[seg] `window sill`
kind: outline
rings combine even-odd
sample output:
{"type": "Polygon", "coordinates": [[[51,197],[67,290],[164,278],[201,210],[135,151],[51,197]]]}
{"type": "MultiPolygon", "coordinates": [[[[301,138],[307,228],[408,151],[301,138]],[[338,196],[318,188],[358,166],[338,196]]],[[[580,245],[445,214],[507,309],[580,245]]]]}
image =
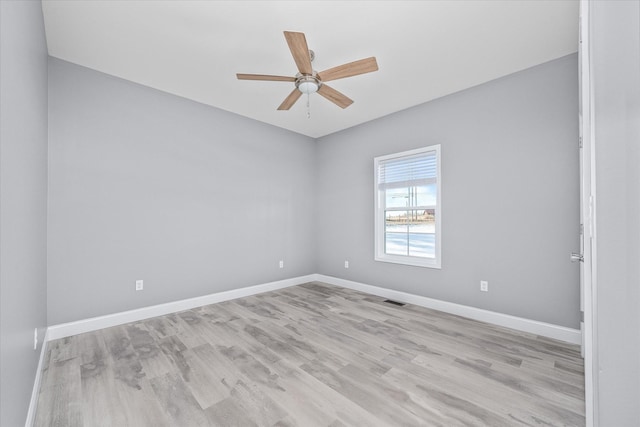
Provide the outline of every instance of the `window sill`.
{"type": "Polygon", "coordinates": [[[382,256],[376,256],[375,261],[383,262],[413,266],[436,269],[441,269],[441,266],[440,262],[433,259],[419,259],[412,257],[405,257],[399,256],[386,255],[382,256]]]}

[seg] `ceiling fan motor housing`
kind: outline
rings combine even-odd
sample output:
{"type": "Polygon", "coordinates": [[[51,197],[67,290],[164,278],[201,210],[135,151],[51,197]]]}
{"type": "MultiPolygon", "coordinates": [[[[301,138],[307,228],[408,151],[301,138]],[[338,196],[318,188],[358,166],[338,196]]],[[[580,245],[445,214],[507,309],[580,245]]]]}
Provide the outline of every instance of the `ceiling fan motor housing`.
{"type": "Polygon", "coordinates": [[[317,73],[314,71],[313,75],[306,75],[298,73],[296,77],[295,85],[298,90],[303,93],[308,94],[317,92],[320,87],[321,87],[322,83],[317,76],[317,73]]]}

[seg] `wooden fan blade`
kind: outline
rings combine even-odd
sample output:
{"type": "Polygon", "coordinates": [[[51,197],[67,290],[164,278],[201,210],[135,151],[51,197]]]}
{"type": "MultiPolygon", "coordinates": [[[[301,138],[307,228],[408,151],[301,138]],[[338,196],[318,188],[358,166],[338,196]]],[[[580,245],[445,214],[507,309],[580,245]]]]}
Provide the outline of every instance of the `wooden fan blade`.
{"type": "Polygon", "coordinates": [[[319,79],[324,82],[339,79],[376,71],[378,70],[378,65],[375,57],[368,58],[341,65],[321,72],[318,75],[319,79]]]}
{"type": "Polygon", "coordinates": [[[290,50],[295,61],[298,69],[301,74],[306,74],[310,75],[313,73],[310,55],[308,47],[304,33],[284,31],[284,34],[290,50]]]}
{"type": "Polygon", "coordinates": [[[298,100],[302,94],[298,89],[299,88],[295,88],[287,97],[278,108],[278,110],[289,110],[295,103],[298,100]]]}
{"type": "Polygon", "coordinates": [[[335,104],[344,109],[353,103],[354,101],[338,91],[330,87],[323,83],[317,92],[324,97],[335,104]]]}
{"type": "Polygon", "coordinates": [[[295,77],[279,76],[270,75],[252,74],[242,74],[238,73],[236,77],[240,80],[249,80],[272,81],[278,81],[291,82],[295,82],[295,77]]]}

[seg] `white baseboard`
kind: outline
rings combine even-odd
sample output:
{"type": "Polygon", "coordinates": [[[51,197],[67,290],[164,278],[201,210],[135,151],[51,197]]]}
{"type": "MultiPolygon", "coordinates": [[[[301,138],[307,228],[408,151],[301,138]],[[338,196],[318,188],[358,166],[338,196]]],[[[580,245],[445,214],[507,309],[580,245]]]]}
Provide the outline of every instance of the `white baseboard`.
{"type": "Polygon", "coordinates": [[[284,288],[316,280],[317,275],[313,274],[243,288],[235,289],[193,298],[176,301],[92,318],[50,326],[47,332],[48,340],[53,340],[105,328],[186,310],[202,306],[239,298],[284,288]]]}
{"type": "Polygon", "coordinates": [[[42,371],[44,359],[47,350],[48,340],[48,328],[45,333],[43,341],[41,345],[41,350],[33,387],[26,420],[25,427],[32,427],[35,421],[36,412],[39,394],[42,376],[42,371]]]}
{"type": "Polygon", "coordinates": [[[370,285],[325,275],[317,274],[315,280],[322,282],[355,290],[402,302],[416,305],[449,313],[488,323],[559,340],[579,345],[582,341],[582,335],[580,330],[560,326],[477,308],[439,300],[417,295],[370,285]]]}
{"type": "Polygon", "coordinates": [[[312,274],[293,278],[182,300],[73,322],[50,326],[46,334],[46,340],[52,340],[145,319],[186,310],[197,307],[293,286],[312,281],[318,281],[359,291],[399,301],[458,315],[492,324],[580,345],[582,338],[580,330],[574,329],[463,305],[439,300],[417,295],[320,274],[312,274]]]}

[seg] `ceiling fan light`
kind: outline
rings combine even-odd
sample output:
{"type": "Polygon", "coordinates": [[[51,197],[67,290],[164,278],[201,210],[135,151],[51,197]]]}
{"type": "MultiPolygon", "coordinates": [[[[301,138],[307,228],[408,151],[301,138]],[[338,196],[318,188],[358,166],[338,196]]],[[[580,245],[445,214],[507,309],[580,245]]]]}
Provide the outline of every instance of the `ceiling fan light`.
{"type": "Polygon", "coordinates": [[[318,84],[314,81],[303,81],[298,84],[298,88],[302,93],[307,94],[315,93],[319,88],[318,84]]]}

